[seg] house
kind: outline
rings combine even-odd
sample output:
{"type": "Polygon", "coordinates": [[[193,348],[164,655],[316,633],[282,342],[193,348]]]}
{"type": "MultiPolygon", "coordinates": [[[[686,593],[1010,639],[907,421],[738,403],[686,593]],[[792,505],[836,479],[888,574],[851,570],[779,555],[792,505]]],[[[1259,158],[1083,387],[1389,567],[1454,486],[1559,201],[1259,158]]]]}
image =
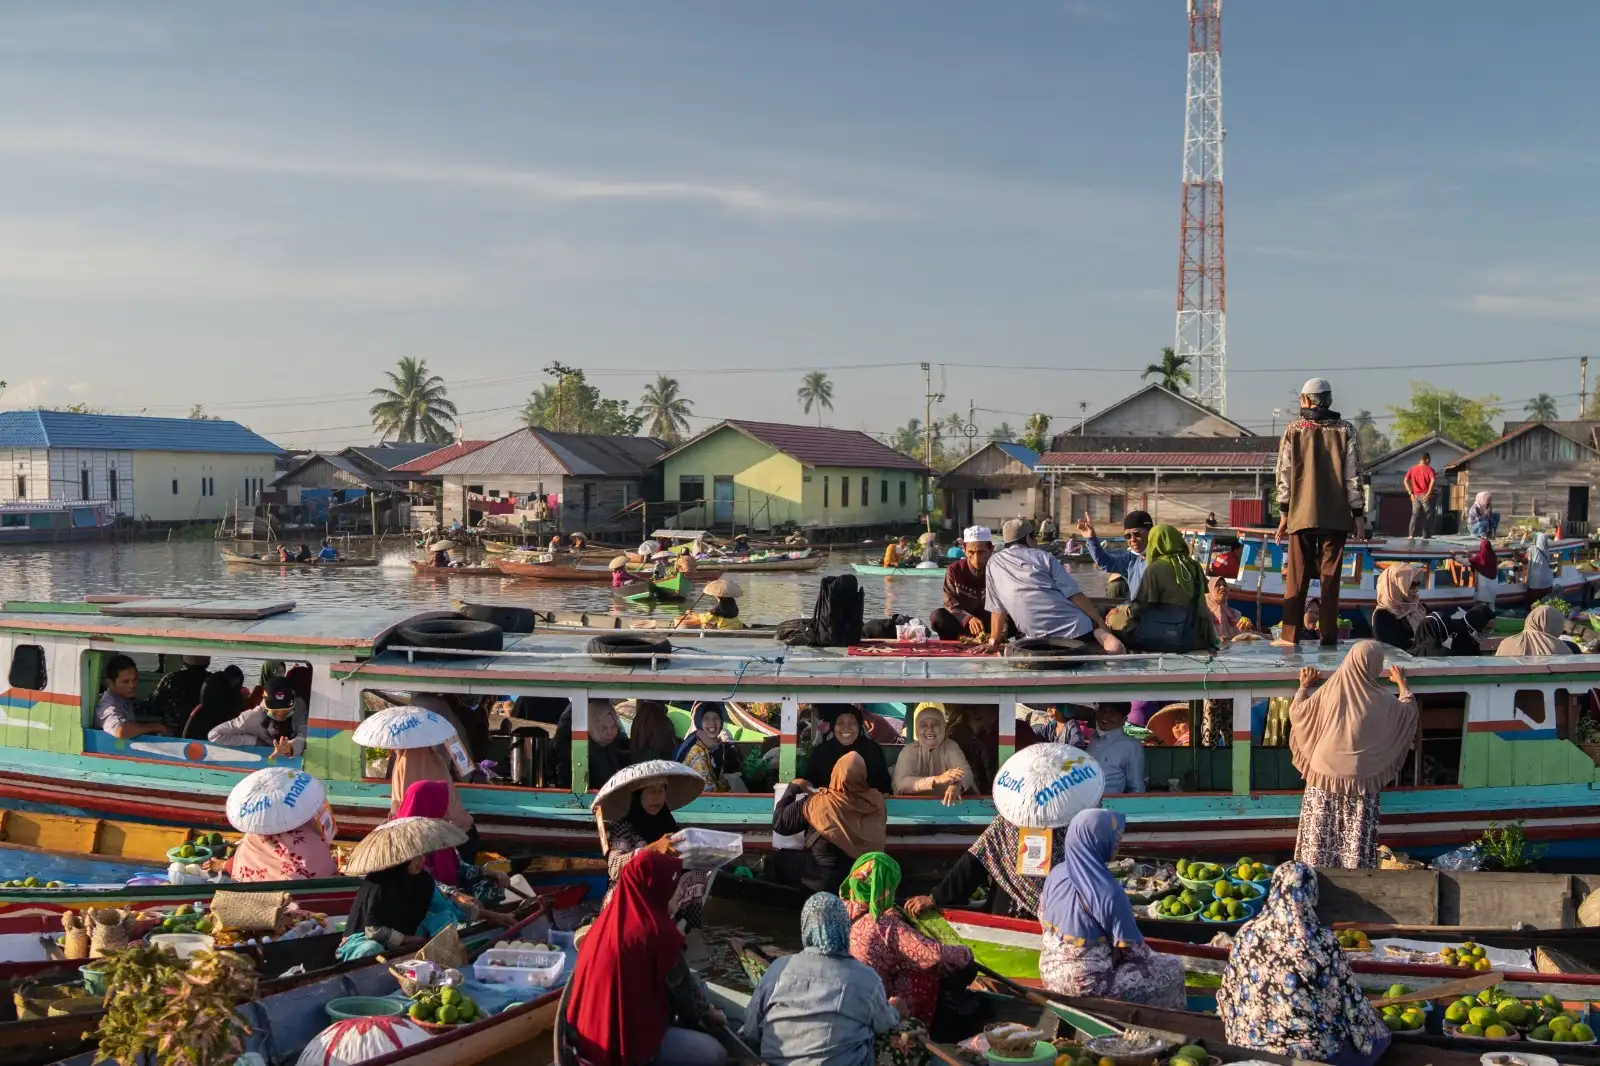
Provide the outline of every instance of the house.
{"type": "Polygon", "coordinates": [[[653,465],[667,449],[667,444],[654,438],[561,433],[539,428],[524,428],[437,465],[431,472],[440,476],[441,524],[476,524],[487,515],[512,515],[531,497],[544,497],[559,531],[595,534],[604,529],[635,529],[639,519],[622,517],[625,510],[645,497],[653,465]]]}
{"type": "Polygon", "coordinates": [[[409,527],[419,531],[438,527],[440,523],[442,476],[437,473],[437,467],[491,444],[489,440],[460,440],[444,446],[437,447],[421,456],[392,468],[391,475],[405,483],[409,493],[409,527]]]}
{"type": "Polygon", "coordinates": [[[1446,468],[1471,450],[1439,434],[1434,433],[1366,461],[1364,471],[1370,486],[1369,514],[1373,520],[1375,532],[1391,536],[1406,536],[1409,531],[1412,508],[1409,493],[1404,483],[1405,473],[1419,462],[1423,454],[1428,454],[1436,476],[1434,499],[1434,518],[1430,527],[1433,532],[1448,532],[1440,522],[1449,512],[1455,475],[1446,468]]]}
{"type": "Polygon", "coordinates": [[[1213,514],[1222,525],[1255,527],[1266,524],[1278,443],[1275,437],[1257,435],[1248,428],[1158,384],[1150,384],[1052,439],[1050,449],[1034,467],[1045,483],[1046,509],[1063,529],[1069,528],[1087,513],[1096,524],[1115,530],[1129,510],[1147,510],[1157,522],[1198,528],[1213,514]]]}
{"type": "Polygon", "coordinates": [[[362,459],[355,448],[335,453],[310,453],[276,479],[265,502],[278,508],[277,517],[288,526],[309,526],[349,532],[396,529],[409,528],[409,518],[405,504],[406,486],[388,471],[362,459]]]}
{"type": "Polygon", "coordinates": [[[374,472],[391,472],[440,450],[445,447],[435,442],[381,442],[371,446],[353,446],[343,449],[339,454],[349,460],[367,467],[374,472]]]}
{"type": "Polygon", "coordinates": [[[272,480],[280,448],[236,421],[95,414],[41,410],[0,411],[0,502],[103,500],[120,516],[158,522],[217,521],[237,502],[252,502],[272,480]]]}
{"type": "Polygon", "coordinates": [[[1034,469],[1039,463],[1039,454],[1023,445],[1010,442],[990,442],[938,478],[938,487],[943,493],[943,513],[951,528],[962,529],[972,525],[983,525],[996,530],[1011,518],[1033,518],[1044,513],[1043,481],[1034,469]]]}
{"type": "Polygon", "coordinates": [[[725,419],[660,458],[665,502],[680,512],[680,528],[769,530],[782,527],[857,529],[900,527],[917,522],[926,467],[861,431],[725,419]]]}
{"type": "Polygon", "coordinates": [[[1495,440],[1460,457],[1445,469],[1455,477],[1450,503],[1452,510],[1464,510],[1479,492],[1491,492],[1495,509],[1502,514],[1502,529],[1520,517],[1551,518],[1565,536],[1587,536],[1590,528],[1590,496],[1600,469],[1600,444],[1592,428],[1585,440],[1575,436],[1568,423],[1521,423],[1495,440]]]}

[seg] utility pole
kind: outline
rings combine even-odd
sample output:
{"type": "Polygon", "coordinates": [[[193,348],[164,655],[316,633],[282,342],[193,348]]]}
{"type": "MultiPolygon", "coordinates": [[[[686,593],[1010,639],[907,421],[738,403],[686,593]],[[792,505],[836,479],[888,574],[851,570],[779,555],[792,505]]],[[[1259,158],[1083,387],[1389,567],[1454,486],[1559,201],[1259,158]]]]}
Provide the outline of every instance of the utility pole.
{"type": "Polygon", "coordinates": [[[931,363],[923,362],[919,364],[925,376],[924,459],[925,466],[929,471],[925,478],[925,484],[922,505],[927,515],[927,526],[931,531],[932,489],[934,427],[932,421],[932,410],[935,402],[944,400],[944,396],[933,392],[931,382],[931,363]]]}
{"type": "Polygon", "coordinates": [[[1588,356],[1580,357],[1580,372],[1579,419],[1587,418],[1587,380],[1588,356]]]}
{"type": "Polygon", "coordinates": [[[1086,413],[1090,403],[1086,401],[1079,401],[1078,405],[1080,408],[1080,437],[1086,436],[1086,422],[1087,420],[1086,413]]]}
{"type": "Polygon", "coordinates": [[[969,410],[967,422],[969,428],[968,433],[967,456],[970,457],[973,453],[976,434],[971,430],[975,428],[975,401],[969,400],[969,410]]]}

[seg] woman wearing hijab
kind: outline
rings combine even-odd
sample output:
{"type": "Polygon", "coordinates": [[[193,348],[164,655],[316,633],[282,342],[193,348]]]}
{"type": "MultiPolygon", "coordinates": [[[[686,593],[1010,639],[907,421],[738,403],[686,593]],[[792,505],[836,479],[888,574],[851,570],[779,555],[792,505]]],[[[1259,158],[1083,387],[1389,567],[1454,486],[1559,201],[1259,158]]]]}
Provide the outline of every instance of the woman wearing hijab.
{"type": "Polygon", "coordinates": [[[1528,548],[1526,562],[1527,566],[1526,579],[1527,594],[1526,603],[1531,606],[1550,596],[1553,588],[1554,576],[1548,534],[1541,532],[1534,535],[1533,544],[1528,548]]]}
{"type": "Polygon", "coordinates": [[[1496,649],[1495,655],[1509,657],[1563,655],[1575,653],[1572,645],[1558,638],[1565,628],[1565,620],[1558,610],[1548,605],[1539,605],[1529,612],[1522,631],[1503,640],[1496,649]]]}
{"type": "Polygon", "coordinates": [[[1107,627],[1121,639],[1131,642],[1136,639],[1141,618],[1153,607],[1176,607],[1186,611],[1190,619],[1191,647],[1185,650],[1215,650],[1219,644],[1218,633],[1206,601],[1206,579],[1202,569],[1193,558],[1181,533],[1173,525],[1156,525],[1149,534],[1145,555],[1146,568],[1133,599],[1124,607],[1113,609],[1107,620],[1107,627]]]}
{"type": "Polygon", "coordinates": [[[1470,534],[1482,538],[1493,538],[1496,534],[1501,515],[1493,511],[1491,493],[1486,491],[1477,493],[1473,503],[1469,507],[1464,517],[1464,522],[1470,534]]]}
{"type": "Polygon", "coordinates": [[[705,586],[702,594],[716,599],[716,605],[706,612],[690,612],[684,616],[681,625],[706,629],[737,630],[745,628],[744,623],[739,620],[738,598],[742,595],[742,588],[733,580],[724,578],[711,582],[705,586]]]}
{"type": "Polygon", "coordinates": [[[1300,686],[1289,709],[1292,764],[1306,778],[1294,857],[1312,866],[1368,869],[1377,867],[1377,838],[1380,789],[1396,777],[1414,743],[1419,711],[1400,666],[1391,667],[1388,677],[1398,688],[1398,697],[1376,683],[1384,661],[1383,647],[1372,640],[1355,643],[1342,664],[1319,690],[1318,672],[1313,666],[1301,669],[1300,686]]]}
{"type": "Polygon", "coordinates": [[[1317,920],[1318,882],[1315,870],[1299,861],[1289,861],[1276,869],[1261,913],[1242,927],[1234,942],[1216,998],[1228,1044],[1338,1066],[1372,1066],[1389,1046],[1391,1035],[1352,974],[1335,935],[1317,920]]]}
{"type": "Polygon", "coordinates": [[[1475,553],[1467,557],[1467,562],[1474,576],[1474,598],[1476,602],[1493,606],[1497,603],[1499,567],[1498,558],[1488,537],[1484,537],[1475,553]]]}
{"type": "Polygon", "coordinates": [[[774,811],[773,832],[785,835],[801,835],[804,839],[804,851],[777,851],[772,854],[779,880],[817,891],[839,885],[854,859],[868,852],[883,851],[886,846],[887,812],[883,794],[867,784],[866,766],[860,755],[850,751],[835,763],[827,788],[813,792],[805,781],[798,781],[786,791],[774,811]]]}
{"type": "MultiPolygon", "coordinates": [[[[1017,869],[1020,842],[1018,827],[998,814],[968,851],[962,854],[952,869],[929,895],[916,897],[906,902],[905,911],[914,918],[928,908],[969,907],[976,892],[987,893],[986,911],[999,916],[1034,919],[1038,912],[1045,877],[1020,874],[1017,869]]],[[[1051,868],[1063,862],[1065,834],[1056,830],[1052,835],[1051,868]]]]}
{"type": "Polygon", "coordinates": [[[741,764],[737,750],[729,739],[724,739],[722,713],[722,705],[718,703],[701,703],[695,705],[692,712],[692,729],[676,752],[675,759],[701,775],[705,782],[704,792],[730,792],[730,787],[725,777],[727,773],[739,771],[741,764]]]}
{"type": "Polygon", "coordinates": [[[1080,811],[1066,829],[1063,862],[1053,867],[1044,882],[1040,919],[1044,937],[1039,970],[1047,989],[1068,995],[1092,996],[1180,1009],[1185,1005],[1184,971],[1177,959],[1152,952],[1139,930],[1126,893],[1105,868],[1114,855],[1127,821],[1122,814],[1103,809],[1080,811]]]}
{"type": "Polygon", "coordinates": [[[466,810],[455,787],[452,761],[442,746],[402,749],[394,752],[390,775],[391,793],[390,818],[397,818],[414,783],[425,781],[440,781],[447,786],[448,796],[444,813],[439,816],[467,834],[469,839],[456,849],[464,861],[469,862],[476,858],[481,838],[471,816],[466,810]]]}
{"type": "Polygon", "coordinates": [[[678,744],[673,724],[662,701],[640,699],[636,703],[629,733],[629,748],[636,762],[655,760],[673,760],[678,744]]]}
{"type": "Polygon", "coordinates": [[[619,720],[611,703],[606,700],[590,700],[588,706],[588,786],[592,791],[602,788],[613,775],[632,762],[628,737],[622,732],[619,720]]]}
{"type": "MultiPolygon", "coordinates": [[[[275,834],[245,833],[222,870],[236,881],[246,883],[303,880],[340,876],[330,842],[325,838],[318,810],[310,810],[303,822],[275,834]]],[[[243,832],[242,827],[234,823],[234,828],[243,832]]]]}
{"type": "Polygon", "coordinates": [[[1213,626],[1221,639],[1228,639],[1238,633],[1251,631],[1251,623],[1239,611],[1228,605],[1228,585],[1225,577],[1218,575],[1209,578],[1207,583],[1206,606],[1211,616],[1213,626]]]}
{"type": "Polygon", "coordinates": [[[961,945],[944,945],[915,929],[896,911],[894,902],[901,878],[899,863],[883,852],[870,852],[858,857],[840,891],[850,919],[850,954],[877,973],[887,994],[903,1003],[906,1013],[931,1026],[943,979],[963,990],[976,974],[971,950],[961,945]]]}
{"type": "Polygon", "coordinates": [[[1428,613],[1418,595],[1425,573],[1419,566],[1397,563],[1381,571],[1377,579],[1376,602],[1372,617],[1373,635],[1378,642],[1409,652],[1417,648],[1428,613]]]}
{"type": "Polygon", "coordinates": [[[243,699],[238,682],[225,671],[210,674],[202,684],[198,705],[191,710],[181,734],[184,739],[206,740],[212,730],[233,720],[243,712],[243,699]]]}
{"type": "MultiPolygon", "coordinates": [[[[664,777],[643,778],[634,786],[628,811],[622,818],[606,823],[606,836],[609,883],[605,901],[614,892],[624,866],[647,848],[654,846],[661,851],[670,847],[670,837],[680,829],[667,802],[667,786],[664,777]]],[[[685,870],[679,878],[677,888],[670,902],[669,914],[686,929],[699,928],[709,879],[705,872],[685,870]]]]}
{"type": "Polygon", "coordinates": [[[977,794],[977,782],[968,761],[958,745],[949,739],[944,707],[934,703],[921,703],[913,714],[914,743],[902,749],[893,771],[893,792],[898,795],[939,795],[945,806],[951,806],[960,800],[963,793],[977,794]]]}
{"type": "Polygon", "coordinates": [[[727,1059],[720,1042],[688,1025],[723,1024],[726,1019],[709,1001],[682,957],[685,940],[667,909],[684,868],[680,858],[648,849],[624,866],[611,896],[582,941],[568,990],[563,1036],[586,1066],[721,1066],[727,1059]]]}
{"type": "Polygon", "coordinates": [[[803,780],[812,785],[831,779],[834,765],[848,753],[858,754],[865,763],[868,785],[885,794],[893,793],[893,783],[882,747],[863,733],[863,713],[851,704],[834,709],[830,719],[825,715],[830,724],[829,736],[813,745],[802,776],[803,780]]]}
{"type": "MultiPolygon", "coordinates": [[[[489,871],[466,860],[457,848],[447,848],[430,853],[424,860],[424,868],[441,885],[461,888],[469,892],[482,904],[492,907],[500,905],[508,878],[505,874],[489,871]]],[[[415,817],[444,819],[448,813],[452,789],[449,783],[441,780],[421,780],[410,785],[396,814],[396,818],[415,817]]]]}
{"type": "Polygon", "coordinates": [[[742,1033],[743,1040],[767,1063],[818,1063],[830,1066],[873,1066],[877,1059],[876,1038],[900,1025],[900,1013],[888,998],[878,974],[850,955],[851,925],[845,904],[836,896],[821,892],[808,899],[801,912],[802,952],[778,958],[767,970],[748,1001],[742,1033]]]}

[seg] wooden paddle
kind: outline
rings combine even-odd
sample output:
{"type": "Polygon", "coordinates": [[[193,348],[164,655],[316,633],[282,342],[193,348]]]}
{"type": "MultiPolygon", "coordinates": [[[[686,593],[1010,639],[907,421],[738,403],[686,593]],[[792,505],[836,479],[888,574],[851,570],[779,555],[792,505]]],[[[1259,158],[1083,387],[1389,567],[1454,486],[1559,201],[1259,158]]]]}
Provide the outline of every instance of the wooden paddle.
{"type": "Polygon", "coordinates": [[[1370,1001],[1372,1006],[1379,1008],[1393,1004],[1434,1000],[1476,993],[1499,984],[1503,980],[1504,974],[1490,971],[1432,986],[1400,996],[1379,998],[1370,1001]]]}
{"type": "Polygon", "coordinates": [[[933,1057],[948,1066],[969,1066],[969,1064],[960,1059],[927,1037],[919,1034],[915,1038],[921,1047],[933,1057]]]}
{"type": "MultiPolygon", "coordinates": [[[[769,1066],[762,1058],[741,1039],[727,1023],[712,1023],[724,1039],[745,1054],[750,1062],[765,1066],[769,1066]]],[[[955,1063],[954,1066],[967,1066],[967,1064],[955,1063]]]]}

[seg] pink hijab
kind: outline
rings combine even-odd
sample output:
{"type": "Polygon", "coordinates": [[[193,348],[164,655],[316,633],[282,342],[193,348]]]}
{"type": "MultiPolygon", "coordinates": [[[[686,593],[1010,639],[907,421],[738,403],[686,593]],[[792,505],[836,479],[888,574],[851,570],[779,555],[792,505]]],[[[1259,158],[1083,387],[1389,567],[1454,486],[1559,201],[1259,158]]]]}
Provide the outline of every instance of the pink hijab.
{"type": "Polygon", "coordinates": [[[426,781],[440,781],[448,786],[448,801],[446,809],[435,816],[444,818],[463,831],[469,831],[474,822],[462,803],[453,784],[452,762],[443,747],[430,747],[398,750],[394,753],[391,774],[391,817],[400,817],[403,801],[415,783],[426,781]]]}
{"type": "MultiPolygon", "coordinates": [[[[396,817],[409,817],[444,818],[449,806],[452,790],[449,782],[438,780],[415,781],[407,790],[396,817]]],[[[459,854],[453,847],[432,852],[424,857],[424,870],[433,875],[437,882],[452,886],[458,884],[460,860],[459,854]]]]}
{"type": "Polygon", "coordinates": [[[330,847],[323,837],[318,820],[314,819],[293,829],[274,835],[245,834],[230,861],[230,875],[238,882],[266,882],[338,877],[338,869],[330,847]]]}

